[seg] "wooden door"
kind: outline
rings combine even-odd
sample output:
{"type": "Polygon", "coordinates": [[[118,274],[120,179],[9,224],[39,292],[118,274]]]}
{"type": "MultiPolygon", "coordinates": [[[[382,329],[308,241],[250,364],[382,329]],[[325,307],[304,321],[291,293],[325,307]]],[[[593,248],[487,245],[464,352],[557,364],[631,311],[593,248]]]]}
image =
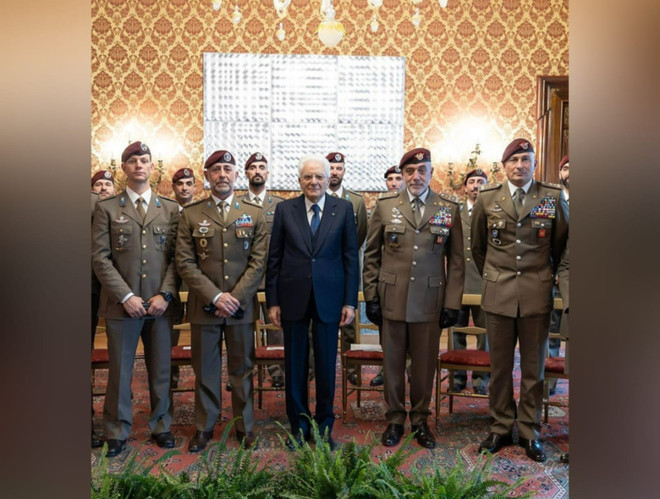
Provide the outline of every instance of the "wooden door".
{"type": "Polygon", "coordinates": [[[537,158],[538,162],[536,179],[558,183],[558,164],[562,157],[569,153],[569,95],[568,76],[539,76],[537,82],[537,120],[538,126],[537,135],[537,158]]]}

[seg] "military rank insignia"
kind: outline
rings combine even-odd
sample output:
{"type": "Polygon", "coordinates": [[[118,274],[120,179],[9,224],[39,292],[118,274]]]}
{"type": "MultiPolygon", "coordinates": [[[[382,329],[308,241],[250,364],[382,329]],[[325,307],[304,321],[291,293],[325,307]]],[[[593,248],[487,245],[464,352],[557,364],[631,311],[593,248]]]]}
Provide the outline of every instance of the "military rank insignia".
{"type": "Polygon", "coordinates": [[[388,237],[388,241],[390,248],[399,248],[398,239],[398,237],[396,233],[390,233],[388,237]]]}
{"type": "Polygon", "coordinates": [[[441,206],[438,210],[429,221],[431,225],[447,227],[452,227],[452,218],[451,209],[446,206],[441,206]]]}
{"type": "Polygon", "coordinates": [[[555,219],[556,205],[557,199],[553,196],[544,196],[541,200],[532,210],[529,217],[536,218],[548,218],[555,219]]]}

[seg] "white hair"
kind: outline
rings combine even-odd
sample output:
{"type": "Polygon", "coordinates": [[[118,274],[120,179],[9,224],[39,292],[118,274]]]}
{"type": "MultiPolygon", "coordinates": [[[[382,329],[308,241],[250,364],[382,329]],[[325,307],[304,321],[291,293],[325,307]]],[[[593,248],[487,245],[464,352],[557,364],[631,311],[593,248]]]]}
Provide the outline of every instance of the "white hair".
{"type": "Polygon", "coordinates": [[[307,163],[314,162],[321,164],[324,168],[327,177],[331,176],[330,175],[330,164],[328,160],[324,156],[317,154],[313,154],[311,155],[307,155],[300,159],[298,166],[299,177],[303,176],[302,175],[302,171],[304,167],[307,163]]]}

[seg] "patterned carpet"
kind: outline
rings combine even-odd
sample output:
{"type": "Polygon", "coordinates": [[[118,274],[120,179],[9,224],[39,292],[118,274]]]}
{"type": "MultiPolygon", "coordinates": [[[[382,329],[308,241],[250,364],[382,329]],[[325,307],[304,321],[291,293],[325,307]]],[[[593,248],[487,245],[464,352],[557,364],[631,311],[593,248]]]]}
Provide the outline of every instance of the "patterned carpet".
{"type": "MultiPolygon", "coordinates": [[[[530,461],[519,446],[505,447],[493,459],[495,478],[511,483],[523,477],[525,482],[517,489],[517,495],[532,490],[534,498],[568,498],[569,468],[558,460],[561,454],[568,451],[569,424],[567,408],[550,407],[549,424],[544,424],[541,437],[548,459],[543,464],[530,461]]],[[[429,425],[436,433],[439,446],[432,451],[420,448],[411,458],[407,468],[423,472],[433,457],[448,467],[456,465],[457,453],[470,469],[477,462],[479,442],[488,434],[489,417],[487,400],[456,397],[454,401],[454,413],[449,415],[446,400],[442,406],[439,424],[436,428],[433,418],[429,419],[429,425]]],[[[335,403],[336,424],[332,435],[338,443],[354,441],[363,443],[379,437],[386,427],[384,403],[380,392],[363,392],[361,406],[357,407],[355,395],[349,398],[350,406],[345,423],[341,422],[341,379],[338,375],[335,403]]],[[[281,425],[287,428],[284,392],[264,392],[263,410],[258,409],[255,401],[255,429],[259,437],[259,446],[256,453],[265,465],[274,470],[286,469],[290,453],[284,449],[278,436],[285,437],[281,425]]],[[[147,422],[149,411],[149,401],[144,361],[137,360],[133,377],[134,409],[133,431],[123,452],[110,460],[110,470],[120,470],[136,452],[139,459],[149,463],[166,453],[151,441],[147,422]]],[[[174,416],[172,430],[176,439],[176,449],[182,452],[163,461],[162,467],[171,474],[186,470],[192,475],[200,468],[201,456],[187,453],[188,442],[195,432],[193,392],[183,392],[174,394],[174,416]]],[[[231,417],[230,394],[223,391],[223,406],[222,419],[215,428],[215,439],[219,439],[231,417]]],[[[102,433],[102,413],[103,397],[94,397],[95,427],[102,433]]],[[[568,382],[560,379],[554,400],[568,402],[568,382]]],[[[192,368],[182,367],[180,386],[192,386],[194,382],[192,368]]],[[[96,380],[96,388],[105,388],[106,371],[99,371],[96,380]]],[[[374,451],[374,455],[386,455],[393,450],[378,445],[374,451]]],[[[363,377],[369,379],[376,374],[375,368],[363,368],[363,377]]],[[[91,461],[93,466],[100,457],[100,449],[92,449],[91,461]]],[[[208,457],[212,459],[214,451],[211,446],[208,457]]],[[[410,424],[406,423],[406,436],[410,431],[410,424]]],[[[312,382],[311,410],[314,403],[312,382]]],[[[234,440],[230,440],[230,446],[238,445],[234,440]]]]}

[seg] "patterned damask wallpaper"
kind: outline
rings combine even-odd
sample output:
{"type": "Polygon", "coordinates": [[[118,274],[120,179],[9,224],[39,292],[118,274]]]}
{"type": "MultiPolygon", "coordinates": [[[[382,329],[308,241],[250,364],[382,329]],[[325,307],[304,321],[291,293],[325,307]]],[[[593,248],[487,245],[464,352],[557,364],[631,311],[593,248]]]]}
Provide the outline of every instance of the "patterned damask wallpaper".
{"type": "MultiPolygon", "coordinates": [[[[447,9],[440,8],[437,0],[423,0],[417,5],[424,20],[416,29],[410,20],[414,10],[413,0],[385,0],[378,12],[379,30],[374,34],[369,27],[373,13],[366,0],[334,0],[337,16],[347,31],[337,48],[325,48],[317,37],[320,0],[293,0],[284,19],[285,40],[280,43],[275,34],[279,21],[271,0],[238,0],[243,19],[237,27],[230,20],[237,0],[225,0],[219,13],[213,10],[210,0],[92,0],[92,171],[108,167],[111,158],[118,159],[128,140],[143,140],[149,144],[156,159],[163,159],[165,172],[158,191],[172,197],[170,177],[179,167],[192,167],[200,179],[203,161],[203,123],[202,52],[233,52],[405,56],[406,78],[404,148],[426,147],[432,150],[434,169],[433,189],[451,191],[446,171],[449,160],[462,173],[475,143],[480,142],[482,151],[477,164],[485,169],[500,158],[503,148],[513,137],[524,136],[536,143],[536,79],[538,75],[568,75],[568,0],[450,0],[447,9]]],[[[377,194],[368,194],[368,205],[372,204],[377,194]]],[[[204,195],[198,186],[197,198],[204,195]]]]}

